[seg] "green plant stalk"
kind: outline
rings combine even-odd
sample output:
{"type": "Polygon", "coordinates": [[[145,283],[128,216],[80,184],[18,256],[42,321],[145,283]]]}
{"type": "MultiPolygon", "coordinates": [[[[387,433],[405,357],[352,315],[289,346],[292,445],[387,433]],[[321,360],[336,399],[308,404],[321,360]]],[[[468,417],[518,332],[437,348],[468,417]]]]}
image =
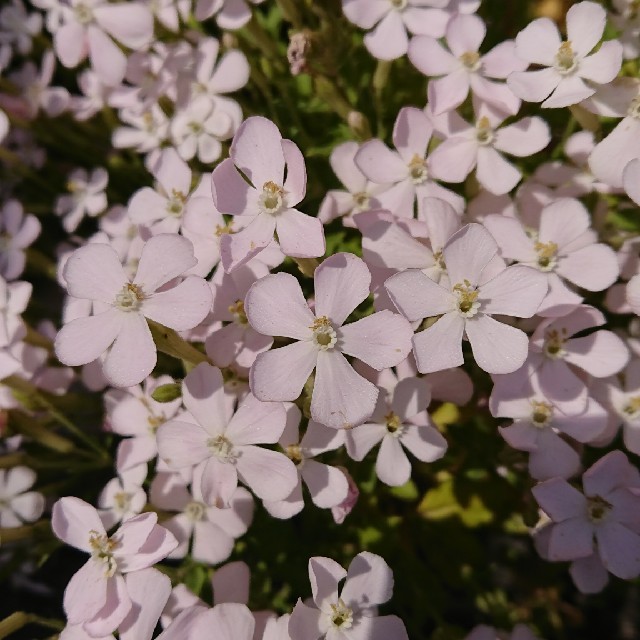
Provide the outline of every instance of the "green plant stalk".
{"type": "Polygon", "coordinates": [[[41,617],[34,614],[23,612],[15,612],[0,622],[0,640],[2,640],[17,631],[30,624],[36,624],[53,629],[57,631],[62,631],[65,625],[62,621],[41,617]]]}
{"type": "Polygon", "coordinates": [[[147,320],[157,349],[163,353],[184,361],[194,366],[204,362],[211,363],[208,357],[178,335],[175,331],[164,326],[152,320],[147,320]]]}

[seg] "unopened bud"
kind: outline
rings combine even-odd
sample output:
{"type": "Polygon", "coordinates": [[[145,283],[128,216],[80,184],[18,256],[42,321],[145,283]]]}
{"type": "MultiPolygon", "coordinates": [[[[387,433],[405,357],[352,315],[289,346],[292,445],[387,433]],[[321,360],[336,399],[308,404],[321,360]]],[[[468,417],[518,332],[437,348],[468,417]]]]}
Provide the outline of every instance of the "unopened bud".
{"type": "Polygon", "coordinates": [[[178,383],[170,383],[161,385],[152,392],[151,397],[157,402],[164,403],[171,402],[181,396],[181,385],[178,383]]]}

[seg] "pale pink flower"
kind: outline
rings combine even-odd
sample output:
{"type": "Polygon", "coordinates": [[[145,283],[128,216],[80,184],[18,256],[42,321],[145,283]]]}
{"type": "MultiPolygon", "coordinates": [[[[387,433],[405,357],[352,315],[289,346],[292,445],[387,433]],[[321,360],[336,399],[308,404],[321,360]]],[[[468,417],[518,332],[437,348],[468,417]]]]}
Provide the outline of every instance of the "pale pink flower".
{"type": "Polygon", "coordinates": [[[387,188],[387,185],[376,185],[367,179],[355,163],[355,157],[360,147],[357,142],[349,141],[337,145],[332,151],[329,159],[332,169],[346,190],[331,190],[327,192],[319,208],[318,217],[325,225],[338,217],[343,216],[343,224],[350,227],[354,226],[352,216],[358,213],[382,207],[375,195],[387,188]]]}
{"type": "Polygon", "coordinates": [[[434,123],[437,129],[446,136],[446,140],[440,144],[430,156],[430,169],[433,176],[447,182],[463,182],[472,170],[476,169],[476,178],[483,187],[494,194],[501,195],[510,192],[521,179],[522,173],[517,167],[505,159],[502,153],[518,157],[525,157],[535,154],[547,146],[551,138],[549,128],[545,121],[536,116],[522,119],[501,128],[505,115],[483,103],[475,103],[476,122],[472,125],[466,122],[454,110],[435,119],[434,123]]]}
{"type": "Polygon", "coordinates": [[[85,169],[81,168],[76,169],[69,174],[67,185],[67,189],[70,193],[58,197],[55,206],[55,213],[63,218],[62,225],[67,232],[72,232],[76,230],[85,215],[95,217],[104,211],[107,206],[107,198],[105,192],[109,177],[107,172],[103,167],[98,167],[89,174],[85,169]]]}
{"type": "Polygon", "coordinates": [[[606,388],[609,402],[616,416],[616,428],[621,422],[623,427],[623,438],[625,447],[632,453],[640,454],[640,361],[636,358],[631,361],[621,374],[622,382],[615,378],[610,379],[606,388]]]}
{"type": "Polygon", "coordinates": [[[298,474],[298,483],[289,496],[281,501],[265,501],[264,506],[271,515],[277,518],[289,518],[298,513],[305,507],[302,491],[302,482],[307,486],[313,503],[320,508],[332,508],[340,504],[347,498],[349,489],[347,478],[340,470],[335,467],[314,460],[315,457],[327,451],[338,449],[344,444],[344,432],[326,427],[311,420],[302,438],[299,433],[300,411],[294,404],[287,404],[287,423],[278,443],[284,452],[295,463],[298,474]]]}
{"type": "Polygon", "coordinates": [[[6,3],[0,11],[0,45],[5,45],[9,44],[13,46],[17,52],[24,55],[29,53],[32,48],[32,39],[42,32],[42,16],[39,12],[27,13],[24,5],[21,0],[10,0],[10,2],[6,3]]]}
{"type": "Polygon", "coordinates": [[[254,502],[250,493],[242,487],[237,487],[233,493],[226,508],[210,507],[204,500],[201,490],[201,478],[199,474],[194,474],[191,491],[187,490],[187,485],[178,474],[162,472],[156,475],[150,487],[150,500],[153,505],[165,511],[180,513],[162,522],[163,526],[173,533],[179,544],[169,555],[169,559],[182,559],[189,553],[190,541],[192,541],[190,555],[196,561],[214,565],[222,562],[230,556],[233,550],[235,539],[246,533],[253,517],[254,502]]]}
{"type": "Polygon", "coordinates": [[[397,59],[407,53],[409,41],[407,30],[412,34],[425,34],[437,38],[442,36],[447,22],[450,16],[444,9],[448,4],[448,0],[342,0],[343,12],[350,21],[363,29],[372,30],[364,36],[364,44],[372,56],[384,60],[397,59]]]}
{"type": "Polygon", "coordinates": [[[19,527],[26,523],[35,522],[44,512],[45,503],[43,495],[35,491],[28,491],[36,481],[36,473],[26,466],[17,466],[9,469],[0,469],[0,528],[10,528],[19,527]]]}
{"type": "Polygon", "coordinates": [[[125,521],[143,511],[147,501],[147,495],[142,486],[147,476],[147,464],[140,464],[124,471],[120,471],[117,477],[109,481],[100,494],[98,501],[99,513],[105,528],[110,529],[116,524],[125,521]]]}
{"type": "Polygon", "coordinates": [[[183,383],[183,402],[197,424],[175,420],[169,421],[160,427],[157,434],[160,458],[173,470],[200,464],[200,487],[205,504],[212,506],[227,507],[234,494],[240,478],[260,499],[279,500],[288,496],[297,481],[295,466],[285,455],[255,445],[275,443],[282,434],[286,419],[284,406],[279,402],[263,403],[249,393],[234,412],[234,399],[225,392],[222,375],[218,368],[202,363],[189,372],[183,383]]]}
{"type": "Polygon", "coordinates": [[[566,314],[571,308],[582,301],[582,297],[569,288],[566,283],[591,291],[601,291],[611,286],[620,274],[615,252],[608,246],[597,242],[597,236],[591,228],[591,219],[587,210],[579,200],[564,197],[555,201],[543,208],[537,228],[522,224],[517,218],[495,215],[486,216],[484,223],[498,243],[502,257],[534,268],[543,273],[548,282],[549,291],[539,310],[542,315],[554,316],[566,314]]]}
{"type": "Polygon", "coordinates": [[[306,215],[294,208],[304,197],[306,192],[306,172],[304,159],[299,149],[292,141],[283,139],[276,125],[265,118],[256,116],[248,119],[238,129],[230,149],[230,157],[219,164],[212,173],[212,194],[217,209],[224,214],[249,216],[250,223],[238,233],[223,236],[221,243],[222,260],[225,270],[229,271],[251,259],[271,242],[275,230],[284,255],[297,257],[318,257],[324,254],[325,244],[322,223],[316,218],[306,215]],[[251,184],[247,184],[240,171],[250,180],[251,184]]]}
{"type": "Polygon", "coordinates": [[[585,1],[572,6],[566,15],[567,40],[562,41],[558,28],[550,18],[540,18],[532,22],[516,36],[516,53],[523,60],[531,64],[540,65],[545,68],[534,71],[514,71],[507,79],[507,84],[515,95],[528,102],[542,102],[542,108],[559,108],[579,103],[595,93],[596,87],[592,84],[607,84],[615,78],[622,64],[622,46],[617,40],[605,41],[595,54],[588,55],[601,40],[606,24],[606,10],[601,4],[585,1]]]}
{"type": "Polygon", "coordinates": [[[463,365],[462,343],[463,333],[468,337],[477,365],[489,373],[508,373],[516,370],[525,362],[528,349],[527,335],[519,329],[497,321],[491,316],[495,314],[519,317],[531,317],[536,313],[547,291],[547,284],[544,275],[529,267],[515,265],[497,272],[495,268],[488,268],[498,251],[497,244],[487,230],[479,224],[469,224],[454,234],[443,248],[443,258],[449,277],[446,287],[436,283],[420,271],[410,270],[393,276],[384,284],[391,298],[399,310],[412,322],[433,316],[441,316],[433,325],[413,337],[414,353],[420,373],[428,373],[463,365]]]}
{"type": "Polygon", "coordinates": [[[637,158],[630,161],[623,171],[623,187],[628,196],[638,205],[640,202],[640,159],[637,158]]]}
{"type": "Polygon", "coordinates": [[[261,400],[292,401],[299,396],[312,371],[316,370],[311,405],[311,414],[314,420],[329,427],[338,428],[359,424],[368,418],[374,410],[378,392],[375,386],[355,372],[343,355],[350,355],[379,370],[396,364],[404,359],[410,350],[411,327],[403,317],[387,310],[375,313],[356,322],[342,326],[350,313],[369,296],[371,276],[364,262],[352,254],[338,253],[325,260],[314,272],[315,308],[313,313],[306,302],[297,279],[286,273],[268,275],[254,284],[245,297],[245,310],[250,324],[261,334],[275,336],[284,336],[294,339],[294,343],[258,355],[251,369],[250,382],[252,392],[261,400]]]}
{"type": "Polygon", "coordinates": [[[435,38],[428,36],[417,36],[411,40],[408,51],[409,59],[424,75],[439,78],[430,80],[428,87],[428,102],[434,114],[438,115],[456,108],[464,102],[470,90],[474,96],[495,108],[514,115],[518,112],[521,102],[504,83],[495,82],[495,78],[503,81],[511,73],[517,70],[522,71],[528,66],[515,55],[515,43],[511,40],[504,41],[484,55],[478,52],[486,33],[486,25],[479,16],[467,14],[460,14],[453,17],[447,25],[445,37],[448,50],[435,38]]]}
{"type": "Polygon", "coordinates": [[[532,490],[535,498],[542,509],[552,520],[546,532],[544,557],[552,561],[574,560],[591,556],[596,551],[604,567],[613,574],[623,579],[632,579],[640,575],[640,497],[630,490],[639,484],[638,472],[621,451],[613,451],[601,458],[585,472],[582,478],[584,495],[561,478],[548,480],[535,486],[532,490]]]}
{"type": "Polygon", "coordinates": [[[83,624],[86,631],[95,636],[105,635],[112,632],[123,622],[133,606],[132,599],[123,575],[150,567],[167,556],[178,544],[171,533],[157,524],[157,514],[145,513],[129,519],[111,537],[107,535],[98,513],[91,505],[75,497],[63,497],[54,504],[52,514],[52,529],[57,537],[71,546],[91,554],[90,558],[72,578],[65,589],[64,608],[69,624],[83,624]]]}
{"type": "Polygon", "coordinates": [[[41,232],[41,226],[37,217],[31,214],[25,214],[22,204],[16,200],[8,200],[3,206],[0,212],[0,235],[2,242],[0,249],[0,274],[7,280],[15,280],[23,272],[26,260],[25,249],[33,243],[41,232]]]}
{"type": "Polygon", "coordinates": [[[188,20],[191,9],[192,0],[147,0],[150,9],[158,21],[166,28],[174,33],[179,31],[180,27],[180,19],[185,22],[188,20]]]}
{"type": "Polygon", "coordinates": [[[61,362],[70,366],[90,363],[108,350],[104,365],[105,376],[115,386],[131,386],[140,382],[150,374],[156,363],[156,348],[145,318],[179,331],[193,328],[205,318],[211,306],[211,293],[208,284],[199,277],[189,276],[181,282],[169,288],[165,286],[195,264],[191,243],[180,236],[161,234],[151,238],[144,246],[135,278],[131,280],[127,277],[115,251],[107,245],[90,244],[77,250],[69,259],[63,271],[69,294],[77,298],[100,302],[103,310],[96,315],[78,318],[64,325],[55,339],[56,354],[61,362]]]}
{"type": "Polygon", "coordinates": [[[82,95],[75,95],[71,97],[69,106],[76,120],[83,121],[90,118],[104,108],[107,102],[110,93],[112,89],[107,85],[103,83],[95,72],[90,69],[86,69],[77,75],[77,83],[82,95]]]}
{"type": "Polygon", "coordinates": [[[255,620],[250,610],[243,604],[231,602],[224,602],[200,614],[195,621],[188,635],[177,635],[173,636],[168,633],[169,629],[162,635],[162,640],[179,640],[187,637],[191,640],[209,640],[213,638],[224,640],[233,638],[233,640],[252,640],[254,636],[255,620]]]}
{"type": "Polygon", "coordinates": [[[447,442],[434,425],[426,410],[431,399],[429,386],[426,380],[413,377],[400,380],[391,392],[382,391],[379,396],[377,406],[369,421],[346,432],[347,451],[354,460],[361,461],[374,446],[381,444],[376,460],[376,473],[382,482],[391,486],[401,486],[409,480],[411,475],[411,464],[403,448],[407,449],[421,462],[432,462],[442,457],[447,450],[447,442]]]}
{"type": "Polygon", "coordinates": [[[114,129],[112,136],[112,143],[115,148],[133,148],[139,153],[146,153],[157,149],[169,138],[169,121],[166,115],[156,103],[140,114],[130,109],[122,109],[119,114],[121,121],[130,126],[124,126],[114,129]]]}
{"type": "Polygon", "coordinates": [[[23,338],[26,333],[26,328],[20,314],[24,312],[29,302],[32,292],[32,286],[30,282],[22,281],[16,281],[8,283],[0,276],[0,347],[7,347],[12,343],[23,338]]]}
{"type": "MultiPolygon", "coordinates": [[[[197,0],[194,14],[197,20],[202,21],[214,15],[215,15],[216,22],[221,29],[230,30],[237,30],[244,26],[251,18],[251,9],[249,4],[244,0],[197,0]]],[[[265,0],[249,0],[254,5],[261,4],[265,0]]]]}
{"type": "Polygon", "coordinates": [[[88,55],[93,69],[105,84],[112,86],[117,85],[125,75],[126,65],[126,56],[111,38],[131,49],[141,49],[151,41],[153,34],[153,16],[145,5],[137,2],[127,2],[111,4],[102,0],[69,0],[69,5],[63,5],[62,12],[63,23],[54,33],[54,46],[59,59],[64,66],[71,68],[78,66],[88,55]]]}
{"type": "Polygon", "coordinates": [[[349,515],[357,503],[359,496],[359,490],[357,485],[345,467],[337,467],[344,475],[348,483],[348,492],[344,501],[337,505],[331,508],[332,516],[336,524],[342,524],[344,521],[347,515],[349,515]]]}
{"type": "Polygon", "coordinates": [[[414,217],[414,201],[419,213],[425,197],[439,198],[448,202],[461,214],[465,206],[463,198],[443,187],[432,179],[430,159],[427,155],[428,145],[433,133],[433,125],[422,110],[412,107],[404,107],[399,112],[394,125],[393,140],[396,151],[391,151],[379,138],[365,142],[355,156],[356,164],[365,176],[374,183],[384,185],[392,185],[387,189],[375,195],[382,207],[399,216],[414,217]]]}
{"type": "Polygon", "coordinates": [[[612,4],[616,12],[609,14],[611,22],[619,31],[618,38],[622,45],[624,58],[627,60],[637,58],[640,54],[639,38],[640,34],[640,18],[637,7],[633,0],[613,0],[612,4]]]}
{"type": "Polygon", "coordinates": [[[396,616],[377,616],[377,607],[391,599],[393,587],[393,573],[382,557],[365,551],[354,557],[347,572],[335,561],[325,557],[312,557],[309,561],[309,577],[311,582],[313,602],[309,605],[298,600],[291,615],[288,630],[292,640],[318,640],[323,637],[329,640],[354,640],[368,638],[387,638],[395,640],[409,640],[402,620],[396,616]],[[344,585],[339,590],[339,583],[346,578],[344,585]]]}
{"type": "Polygon", "coordinates": [[[627,284],[626,295],[628,303],[632,310],[636,315],[640,315],[640,273],[631,279],[627,284]]]}

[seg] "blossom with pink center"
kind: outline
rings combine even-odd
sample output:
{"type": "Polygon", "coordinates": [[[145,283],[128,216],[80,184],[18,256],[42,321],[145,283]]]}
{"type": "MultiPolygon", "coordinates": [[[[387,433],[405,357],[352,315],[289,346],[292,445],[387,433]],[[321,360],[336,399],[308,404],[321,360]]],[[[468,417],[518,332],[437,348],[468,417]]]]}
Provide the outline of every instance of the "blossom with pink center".
{"type": "Polygon", "coordinates": [[[541,315],[556,316],[566,314],[571,308],[582,301],[582,297],[569,288],[566,283],[591,291],[601,291],[611,286],[620,274],[615,252],[608,246],[597,242],[597,236],[591,228],[591,217],[581,201],[563,197],[542,208],[538,229],[526,228],[517,218],[498,215],[487,216],[483,222],[498,243],[502,257],[534,268],[540,271],[548,281],[549,291],[539,310],[541,315]]]}
{"type": "Polygon", "coordinates": [[[164,558],[176,547],[177,542],[171,533],[157,524],[157,514],[145,513],[129,519],[112,535],[108,536],[97,511],[89,504],[75,497],[63,497],[54,504],[52,512],[52,528],[55,535],[64,542],[92,555],[83,567],[72,577],[65,590],[63,605],[69,624],[83,624],[84,630],[93,636],[103,636],[112,632],[125,620],[133,605],[124,575],[150,567],[164,558]]]}
{"type": "Polygon", "coordinates": [[[16,51],[23,55],[27,54],[31,51],[33,38],[41,33],[42,29],[42,16],[39,12],[27,13],[24,5],[21,0],[12,0],[5,4],[0,11],[0,45],[12,45],[16,51]]]}
{"type": "Polygon", "coordinates": [[[93,69],[104,83],[110,86],[116,85],[123,79],[126,69],[126,56],[111,38],[131,49],[142,49],[151,41],[153,34],[153,17],[146,5],[136,2],[111,4],[102,0],[69,0],[69,4],[62,7],[62,16],[63,24],[54,32],[54,46],[57,55],[63,65],[70,68],[78,66],[88,55],[93,69]]]}
{"type": "Polygon", "coordinates": [[[596,439],[607,429],[609,418],[607,411],[590,397],[584,410],[563,412],[556,404],[543,393],[537,379],[529,376],[525,368],[508,375],[494,377],[494,386],[489,404],[492,416],[513,419],[513,423],[500,429],[500,433],[509,445],[516,449],[529,452],[529,473],[537,480],[544,480],[556,477],[569,478],[580,470],[580,456],[574,447],[567,441],[566,437],[581,443],[588,443],[596,439]]]}
{"type": "Polygon", "coordinates": [[[237,131],[230,149],[230,157],[219,164],[214,170],[212,176],[212,195],[217,209],[224,214],[248,216],[250,222],[240,232],[222,237],[221,245],[222,263],[227,272],[246,262],[267,246],[276,232],[282,250],[285,255],[305,258],[322,256],[326,250],[322,223],[316,218],[306,215],[294,208],[304,197],[306,192],[306,170],[303,156],[298,147],[291,141],[283,138],[275,124],[263,117],[256,116],[247,119],[237,131]],[[242,177],[241,172],[248,178],[250,184],[242,177]]]}
{"type": "Polygon", "coordinates": [[[464,200],[458,195],[446,189],[432,179],[430,158],[427,154],[428,145],[433,133],[433,125],[422,110],[412,107],[404,107],[399,112],[394,125],[393,140],[396,151],[391,151],[379,138],[365,142],[355,156],[356,164],[365,176],[374,183],[391,186],[376,195],[382,207],[398,215],[410,218],[414,216],[414,202],[419,212],[425,197],[439,198],[448,202],[461,214],[464,208],[464,200]]]}
{"type": "MultiPolygon", "coordinates": [[[[251,18],[252,13],[250,5],[244,0],[197,0],[194,14],[197,20],[202,21],[210,17],[215,15],[216,23],[221,29],[230,30],[237,30],[244,26],[251,18]]],[[[253,5],[261,4],[265,0],[248,0],[253,5]]]]}
{"type": "Polygon", "coordinates": [[[393,573],[382,557],[365,551],[354,557],[347,572],[335,561],[325,557],[312,557],[309,561],[309,574],[312,590],[312,603],[306,604],[299,599],[291,615],[288,630],[291,640],[317,640],[321,638],[346,640],[370,638],[387,638],[395,640],[409,640],[402,620],[396,616],[377,616],[377,607],[391,599],[393,587],[393,573]],[[346,578],[345,582],[340,590],[339,583],[346,578]]]}
{"type": "Polygon", "coordinates": [[[352,217],[356,214],[368,210],[380,208],[380,204],[376,197],[378,193],[386,189],[388,185],[376,185],[366,178],[355,163],[355,157],[360,147],[357,142],[349,141],[337,145],[332,151],[329,159],[332,169],[347,190],[332,190],[328,191],[320,206],[318,217],[325,225],[338,217],[343,216],[343,224],[350,227],[354,226],[352,217]]]}
{"type": "Polygon", "coordinates": [[[434,120],[436,128],[446,135],[446,140],[430,155],[430,168],[433,176],[447,182],[462,182],[475,167],[477,180],[485,189],[497,195],[505,194],[512,190],[521,179],[522,173],[518,168],[504,158],[501,152],[518,157],[525,157],[535,154],[547,146],[551,138],[549,128],[545,121],[536,116],[522,119],[512,124],[500,127],[506,116],[484,103],[475,103],[476,121],[474,125],[467,124],[454,110],[434,120]]]}
{"type": "Polygon", "coordinates": [[[623,579],[632,579],[640,575],[640,496],[630,490],[639,484],[638,472],[621,451],[613,451],[601,458],[584,473],[582,478],[583,494],[560,478],[551,479],[537,485],[532,490],[535,498],[542,509],[550,518],[552,523],[543,529],[544,558],[553,561],[577,560],[590,557],[596,552],[605,568],[614,575],[623,579]]]}
{"type": "Polygon", "coordinates": [[[35,522],[44,512],[45,503],[43,495],[35,491],[28,491],[36,481],[36,473],[26,466],[17,466],[9,469],[0,469],[0,528],[12,528],[19,527],[26,523],[35,522]]]}
{"type": "Polygon", "coordinates": [[[425,34],[436,38],[441,37],[450,16],[444,9],[450,3],[446,0],[342,0],[343,12],[350,21],[363,29],[370,30],[364,37],[364,44],[373,57],[383,60],[392,60],[400,57],[407,53],[409,42],[407,31],[412,34],[425,34]]]}
{"type": "Polygon", "coordinates": [[[157,361],[156,348],[147,323],[147,318],[178,331],[188,330],[198,325],[207,315],[211,306],[211,291],[206,281],[196,276],[189,276],[178,284],[168,285],[195,264],[191,242],[177,235],[162,234],[152,237],[144,246],[135,278],[129,280],[115,251],[109,246],[101,244],[89,244],[75,251],[64,266],[64,276],[69,294],[74,297],[100,303],[102,310],[94,315],[74,319],[64,325],[54,340],[57,358],[70,367],[89,363],[108,351],[104,363],[104,375],[113,386],[128,387],[139,383],[151,373],[157,361]]]}
{"type": "Polygon", "coordinates": [[[30,282],[24,281],[18,281],[7,283],[4,279],[0,277],[0,347],[8,347],[11,343],[23,338],[26,333],[26,329],[20,314],[22,314],[26,309],[32,294],[32,286],[30,282]]]}
{"type": "Polygon", "coordinates": [[[79,121],[83,121],[87,120],[100,111],[106,105],[111,88],[103,83],[94,71],[87,69],[78,74],[76,79],[81,95],[71,95],[69,108],[73,113],[74,118],[79,121]]]}
{"type": "Polygon", "coordinates": [[[416,334],[412,340],[418,371],[428,373],[463,365],[462,343],[463,333],[468,337],[477,365],[489,373],[509,373],[518,369],[525,361],[528,350],[528,341],[525,332],[493,319],[494,314],[521,317],[531,317],[536,313],[547,291],[547,284],[544,275],[529,267],[518,265],[505,268],[497,273],[490,263],[499,250],[496,242],[483,226],[473,223],[465,226],[453,235],[443,248],[443,258],[449,277],[447,287],[436,283],[420,271],[410,270],[394,275],[384,285],[397,308],[412,322],[435,316],[442,316],[428,328],[416,334]]]}
{"type": "Polygon", "coordinates": [[[98,504],[100,516],[106,529],[110,529],[116,524],[125,521],[143,511],[147,501],[147,495],[142,486],[147,476],[147,464],[141,464],[119,472],[117,477],[109,481],[102,491],[98,499],[98,504]]]}
{"type": "Polygon", "coordinates": [[[373,413],[378,394],[377,388],[354,371],[343,354],[353,356],[378,370],[396,365],[405,358],[410,350],[411,326],[398,314],[385,310],[344,326],[347,316],[369,296],[371,276],[364,262],[352,254],[338,253],[325,260],[314,272],[315,308],[313,313],[305,300],[299,283],[295,277],[285,273],[268,275],[252,285],[245,299],[245,311],[250,324],[257,331],[265,335],[284,336],[296,340],[291,344],[259,354],[251,368],[250,383],[252,391],[259,399],[267,401],[293,401],[298,397],[312,372],[316,370],[311,405],[312,418],[323,425],[335,428],[358,425],[373,413]]]}
{"type": "Polygon", "coordinates": [[[63,217],[63,226],[67,232],[74,232],[85,215],[94,217],[103,212],[107,206],[107,200],[105,192],[109,177],[107,171],[101,166],[92,171],[90,176],[84,168],[75,169],[69,176],[66,187],[71,194],[59,196],[55,205],[55,214],[63,217]]]}
{"type": "Polygon", "coordinates": [[[7,200],[0,211],[0,275],[7,280],[15,280],[23,272],[26,260],[25,249],[31,245],[41,233],[41,226],[37,217],[31,214],[25,214],[22,204],[16,200],[7,200]]]}
{"type": "Polygon", "coordinates": [[[200,614],[195,621],[188,635],[181,634],[171,635],[168,628],[162,636],[162,640],[179,640],[187,637],[191,640],[209,640],[213,638],[240,640],[253,640],[256,623],[254,617],[246,605],[232,602],[224,602],[200,614]]]}
{"type": "Polygon", "coordinates": [[[195,561],[210,564],[219,564],[228,558],[233,550],[235,539],[245,534],[253,518],[254,501],[250,493],[242,487],[237,487],[230,499],[228,507],[223,509],[208,505],[204,500],[201,490],[201,479],[198,474],[194,474],[192,488],[189,492],[186,484],[178,474],[162,472],[156,475],[150,487],[150,502],[163,511],[180,512],[161,523],[173,533],[179,544],[169,555],[170,560],[183,558],[188,554],[191,539],[191,556],[195,561]]]}
{"type": "Polygon", "coordinates": [[[280,500],[290,494],[297,481],[296,467],[285,455],[255,445],[276,443],[284,430],[286,417],[284,407],[280,402],[267,403],[259,401],[254,395],[248,394],[234,412],[234,399],[225,392],[221,371],[203,362],[189,373],[183,383],[183,402],[197,423],[170,420],[157,430],[158,448],[161,459],[173,470],[200,465],[200,490],[206,505],[227,508],[235,492],[239,478],[262,500],[280,500]]]}
{"type": "Polygon", "coordinates": [[[623,438],[625,446],[631,453],[640,454],[640,359],[633,359],[624,370],[622,376],[623,384],[616,378],[609,379],[607,389],[609,402],[615,413],[617,418],[616,422],[623,424],[623,438]]]}
{"type": "Polygon", "coordinates": [[[174,33],[179,31],[180,27],[180,20],[186,22],[190,16],[191,8],[191,0],[147,0],[150,9],[153,13],[156,19],[166,28],[174,33]]]}
{"type": "Polygon", "coordinates": [[[464,102],[470,90],[474,96],[495,108],[513,115],[517,113],[521,103],[505,83],[494,82],[496,78],[502,80],[515,70],[522,71],[528,66],[515,55],[515,42],[509,40],[502,42],[486,54],[480,54],[479,49],[486,34],[486,26],[481,18],[472,14],[460,14],[453,17],[447,25],[445,37],[448,50],[435,38],[428,36],[417,36],[410,41],[408,53],[409,58],[416,68],[427,76],[435,78],[428,83],[428,102],[434,114],[439,115],[456,108],[464,102]]]}
{"type": "Polygon", "coordinates": [[[405,484],[411,477],[411,464],[403,448],[407,449],[421,462],[432,462],[442,457],[447,450],[447,442],[434,425],[426,411],[431,398],[428,383],[423,379],[411,377],[400,380],[391,393],[384,392],[380,393],[375,411],[369,421],[348,431],[346,435],[347,451],[354,460],[361,461],[374,446],[381,443],[376,462],[376,473],[382,482],[391,486],[399,486],[405,484]]]}
{"type": "Polygon", "coordinates": [[[344,432],[326,427],[316,422],[310,421],[302,439],[299,434],[300,410],[294,405],[290,403],[287,407],[287,423],[278,444],[294,463],[298,472],[298,483],[289,496],[284,500],[274,502],[265,501],[264,506],[271,515],[277,518],[289,518],[298,513],[304,508],[302,489],[303,482],[308,488],[312,501],[317,507],[326,509],[335,507],[344,502],[348,495],[349,485],[345,474],[337,468],[317,461],[315,457],[325,452],[337,449],[344,444],[344,432]]]}
{"type": "Polygon", "coordinates": [[[579,103],[595,93],[597,85],[610,83],[619,72],[622,62],[622,46],[617,40],[605,41],[595,53],[588,55],[601,40],[606,24],[606,11],[603,5],[585,0],[572,6],[566,15],[567,40],[562,41],[557,25],[550,18],[540,18],[532,22],[516,36],[516,53],[524,62],[545,67],[534,71],[515,71],[507,79],[507,84],[516,96],[528,102],[542,102],[542,108],[559,108],[579,103]]]}
{"type": "Polygon", "coordinates": [[[114,130],[112,136],[112,143],[115,148],[133,148],[139,153],[146,153],[157,149],[169,138],[169,121],[166,115],[158,105],[156,104],[139,114],[130,109],[122,109],[119,114],[120,119],[126,126],[119,127],[114,130]]]}

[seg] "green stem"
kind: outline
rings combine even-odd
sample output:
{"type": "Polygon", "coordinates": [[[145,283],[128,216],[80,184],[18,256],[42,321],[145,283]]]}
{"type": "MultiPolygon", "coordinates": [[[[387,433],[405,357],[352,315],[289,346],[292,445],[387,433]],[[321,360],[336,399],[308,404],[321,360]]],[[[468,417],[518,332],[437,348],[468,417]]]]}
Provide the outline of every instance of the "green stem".
{"type": "Polygon", "coordinates": [[[12,634],[29,624],[37,624],[58,631],[62,631],[65,626],[63,622],[55,619],[41,617],[37,615],[24,612],[15,612],[0,622],[0,640],[2,640],[12,634]]]}
{"type": "Polygon", "coordinates": [[[388,81],[392,65],[392,61],[379,60],[373,76],[372,82],[374,94],[374,102],[376,117],[376,124],[377,136],[382,139],[385,135],[384,120],[384,108],[383,93],[388,81]]]}
{"type": "Polygon", "coordinates": [[[184,361],[192,365],[197,365],[203,362],[211,363],[208,357],[182,338],[173,330],[153,321],[148,319],[148,323],[155,343],[158,350],[166,354],[184,361]]]}

